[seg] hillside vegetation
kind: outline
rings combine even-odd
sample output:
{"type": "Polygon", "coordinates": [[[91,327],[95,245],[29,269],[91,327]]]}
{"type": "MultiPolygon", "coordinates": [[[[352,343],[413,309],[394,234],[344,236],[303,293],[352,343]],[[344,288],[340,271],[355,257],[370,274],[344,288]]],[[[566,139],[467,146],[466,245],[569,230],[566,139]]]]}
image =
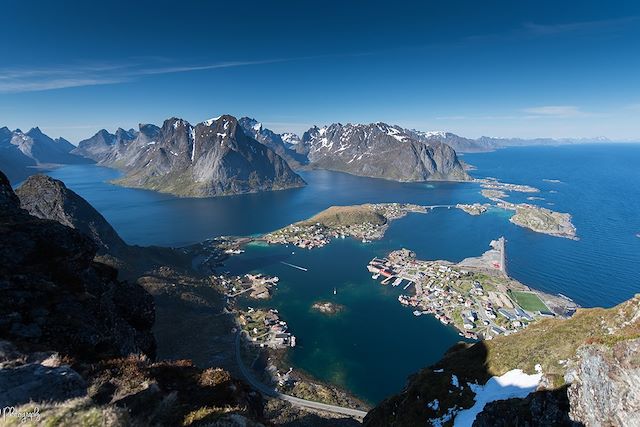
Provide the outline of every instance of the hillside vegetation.
{"type": "MultiPolygon", "coordinates": [[[[529,374],[534,374],[536,365],[540,364],[543,375],[542,389],[516,405],[511,401],[513,410],[520,417],[530,417],[537,409],[539,416],[554,414],[552,425],[569,423],[569,405],[574,413],[578,407],[583,415],[590,407],[574,396],[587,396],[599,401],[599,407],[591,409],[601,419],[619,416],[625,418],[624,408],[632,408],[626,400],[638,399],[628,389],[630,383],[608,376],[607,372],[616,372],[620,363],[615,356],[627,354],[636,347],[640,336],[640,294],[630,300],[610,309],[595,308],[580,309],[569,319],[548,318],[535,323],[522,332],[472,344],[461,343],[451,348],[439,362],[414,374],[402,392],[385,400],[368,414],[364,424],[368,426],[404,426],[425,425],[429,419],[436,425],[445,419],[451,421],[459,409],[472,407],[476,395],[468,384],[484,384],[493,376],[500,376],[511,370],[520,369],[529,374]],[[614,356],[602,356],[596,371],[604,377],[593,379],[593,359],[587,360],[579,355],[588,353],[609,354],[614,356]],[[607,390],[594,389],[594,384],[586,384],[585,378],[599,384],[608,382],[607,390]],[[536,399],[546,404],[534,408],[536,399]],[[427,405],[437,399],[438,405],[427,405]]],[[[637,365],[635,371],[625,368],[629,376],[638,375],[637,365]]],[[[521,418],[509,425],[538,425],[522,423],[521,418]]],[[[503,413],[498,415],[504,421],[510,415],[503,413]]]]}
{"type": "Polygon", "coordinates": [[[319,223],[328,227],[357,225],[365,223],[370,223],[374,225],[382,225],[387,222],[386,218],[380,213],[376,211],[376,206],[369,204],[350,206],[332,206],[325,210],[302,222],[303,225],[319,223]]]}

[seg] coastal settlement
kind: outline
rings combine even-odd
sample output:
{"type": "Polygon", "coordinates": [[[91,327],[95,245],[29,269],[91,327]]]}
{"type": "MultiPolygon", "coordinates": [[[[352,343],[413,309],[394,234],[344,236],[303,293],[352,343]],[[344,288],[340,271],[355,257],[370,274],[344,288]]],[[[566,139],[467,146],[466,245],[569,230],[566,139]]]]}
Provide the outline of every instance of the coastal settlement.
{"type": "Polygon", "coordinates": [[[496,336],[509,334],[525,328],[532,322],[541,317],[569,317],[578,306],[567,297],[550,295],[531,289],[506,275],[503,237],[491,243],[492,248],[480,257],[466,259],[456,265],[447,261],[425,261],[416,259],[415,253],[406,249],[391,252],[386,258],[373,258],[366,267],[382,285],[401,287],[404,292],[398,296],[398,301],[403,305],[414,308],[413,314],[417,316],[425,314],[433,315],[444,324],[453,324],[462,336],[472,339],[491,339],[496,336]]]}

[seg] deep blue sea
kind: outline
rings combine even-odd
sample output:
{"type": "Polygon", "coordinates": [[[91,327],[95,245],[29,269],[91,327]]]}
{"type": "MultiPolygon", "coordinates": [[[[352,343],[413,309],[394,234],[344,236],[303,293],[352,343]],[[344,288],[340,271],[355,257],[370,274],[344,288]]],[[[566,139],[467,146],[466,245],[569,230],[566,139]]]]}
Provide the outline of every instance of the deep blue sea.
{"type": "MultiPolygon", "coordinates": [[[[381,286],[372,280],[365,267],[368,259],[405,246],[415,251],[422,259],[444,259],[456,261],[483,253],[491,240],[504,235],[507,239],[507,266],[509,274],[527,285],[551,293],[564,293],[583,306],[613,306],[640,291],[640,192],[640,144],[605,144],[552,147],[509,148],[494,152],[464,155],[464,160],[477,168],[471,173],[478,177],[495,177],[505,182],[526,184],[539,188],[542,200],[526,201],[531,194],[512,192],[509,201],[533,203],[572,215],[580,240],[576,241],[538,234],[511,224],[508,212],[498,211],[472,217],[457,209],[433,211],[427,214],[412,214],[393,223],[383,240],[367,244],[348,239],[336,241],[319,250],[307,251],[296,248],[251,246],[246,253],[231,259],[225,268],[235,272],[259,271],[282,278],[269,306],[278,308],[300,342],[289,354],[294,367],[346,388],[372,403],[400,390],[409,374],[439,359],[447,348],[460,339],[454,330],[427,316],[415,317],[395,300],[400,290],[381,286]],[[346,306],[345,312],[335,317],[322,316],[309,308],[317,300],[334,300],[346,306]],[[309,268],[308,273],[282,265],[282,260],[309,268]]],[[[330,206],[375,202],[409,202],[423,204],[454,204],[460,202],[485,202],[476,183],[398,183],[323,171],[306,172],[302,175],[309,185],[301,189],[208,199],[184,199],[142,190],[120,188],[106,182],[120,175],[117,171],[90,165],[68,166],[51,172],[95,206],[130,244],[180,246],[220,235],[247,235],[267,232],[310,216],[330,206]]]]}

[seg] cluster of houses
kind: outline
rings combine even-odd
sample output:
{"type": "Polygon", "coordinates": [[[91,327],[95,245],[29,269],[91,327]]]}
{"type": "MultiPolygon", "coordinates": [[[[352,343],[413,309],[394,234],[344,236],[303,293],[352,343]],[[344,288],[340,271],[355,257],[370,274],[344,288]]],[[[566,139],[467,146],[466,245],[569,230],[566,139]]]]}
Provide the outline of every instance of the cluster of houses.
{"type": "Polygon", "coordinates": [[[299,223],[291,225],[283,229],[265,235],[264,238],[269,244],[291,244],[300,248],[306,249],[310,249],[322,247],[330,243],[333,238],[341,238],[352,237],[362,241],[364,243],[381,238],[384,232],[384,226],[374,224],[367,222],[359,224],[329,227],[321,223],[307,224],[299,223]]]}
{"type": "Polygon", "coordinates": [[[239,316],[240,323],[247,333],[253,342],[261,347],[280,348],[295,347],[296,343],[296,337],[289,332],[287,323],[279,318],[278,312],[274,309],[266,310],[256,310],[250,307],[247,311],[239,316]]]}
{"type": "MultiPolygon", "coordinates": [[[[337,225],[329,225],[318,222],[314,223],[307,221],[303,221],[288,226],[282,229],[267,234],[263,237],[268,244],[290,244],[307,250],[324,246],[334,238],[343,238],[350,237],[360,240],[364,243],[382,238],[387,227],[387,224],[375,224],[365,221],[359,224],[337,225]]],[[[410,204],[390,203],[370,205],[374,211],[385,217],[387,221],[403,218],[408,212],[424,212],[428,210],[423,206],[410,204]]]]}
{"type": "Polygon", "coordinates": [[[225,294],[229,298],[233,298],[249,292],[250,298],[261,299],[267,299],[271,296],[270,289],[278,283],[279,279],[277,276],[267,276],[260,274],[246,274],[243,276],[227,276],[223,275],[217,276],[211,276],[212,280],[215,280],[222,288],[225,294]]]}
{"type": "Polygon", "coordinates": [[[414,315],[431,314],[444,324],[453,324],[463,336],[470,338],[482,337],[488,340],[494,336],[507,334],[526,327],[528,323],[534,320],[533,316],[522,309],[508,297],[506,293],[499,291],[494,284],[482,284],[473,271],[466,270],[445,262],[417,261],[414,253],[404,249],[392,252],[387,258],[374,258],[367,268],[375,275],[396,276],[406,279],[409,283],[404,289],[413,285],[414,290],[413,294],[403,294],[398,297],[399,303],[414,308],[414,315]],[[503,302],[506,298],[511,304],[493,304],[503,302]]]}

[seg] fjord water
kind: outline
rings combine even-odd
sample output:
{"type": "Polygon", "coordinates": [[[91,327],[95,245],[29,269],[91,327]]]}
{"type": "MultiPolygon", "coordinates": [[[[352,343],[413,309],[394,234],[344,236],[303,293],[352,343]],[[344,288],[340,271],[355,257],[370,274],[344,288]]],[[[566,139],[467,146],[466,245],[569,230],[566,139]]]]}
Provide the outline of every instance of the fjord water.
{"type": "MultiPolygon", "coordinates": [[[[260,304],[279,309],[300,341],[289,357],[292,365],[326,381],[340,385],[372,403],[400,390],[408,374],[438,360],[449,346],[459,340],[457,333],[429,316],[415,317],[397,302],[398,288],[384,287],[372,280],[365,267],[368,260],[404,246],[413,250],[423,259],[447,259],[453,261],[481,254],[491,240],[503,235],[507,238],[507,265],[509,274],[528,285],[552,293],[564,293],[583,306],[612,306],[640,291],[640,206],[640,145],[609,144],[505,149],[490,153],[464,155],[464,160],[478,169],[471,173],[477,177],[494,176],[506,182],[532,185],[542,190],[537,194],[511,193],[510,201],[532,203],[572,214],[580,240],[574,241],[535,233],[510,224],[508,212],[497,210],[474,218],[456,209],[441,209],[425,214],[412,214],[393,223],[383,240],[365,244],[349,239],[340,239],[323,248],[309,251],[291,247],[250,245],[246,253],[228,260],[225,268],[235,273],[258,271],[282,278],[272,300],[260,304]],[[347,309],[336,317],[324,316],[311,310],[312,303],[319,300],[336,301],[347,309]],[[307,273],[281,264],[281,260],[306,267],[307,273]],[[531,195],[545,200],[527,200],[531,195]]],[[[119,176],[117,171],[93,166],[70,166],[50,172],[92,203],[130,244],[179,246],[219,235],[246,235],[266,232],[307,217],[329,206],[374,202],[408,202],[424,204],[448,204],[482,201],[477,184],[435,183],[397,183],[322,171],[302,173],[309,186],[292,190],[210,199],[182,199],[142,190],[124,189],[104,182],[119,176]]]]}

